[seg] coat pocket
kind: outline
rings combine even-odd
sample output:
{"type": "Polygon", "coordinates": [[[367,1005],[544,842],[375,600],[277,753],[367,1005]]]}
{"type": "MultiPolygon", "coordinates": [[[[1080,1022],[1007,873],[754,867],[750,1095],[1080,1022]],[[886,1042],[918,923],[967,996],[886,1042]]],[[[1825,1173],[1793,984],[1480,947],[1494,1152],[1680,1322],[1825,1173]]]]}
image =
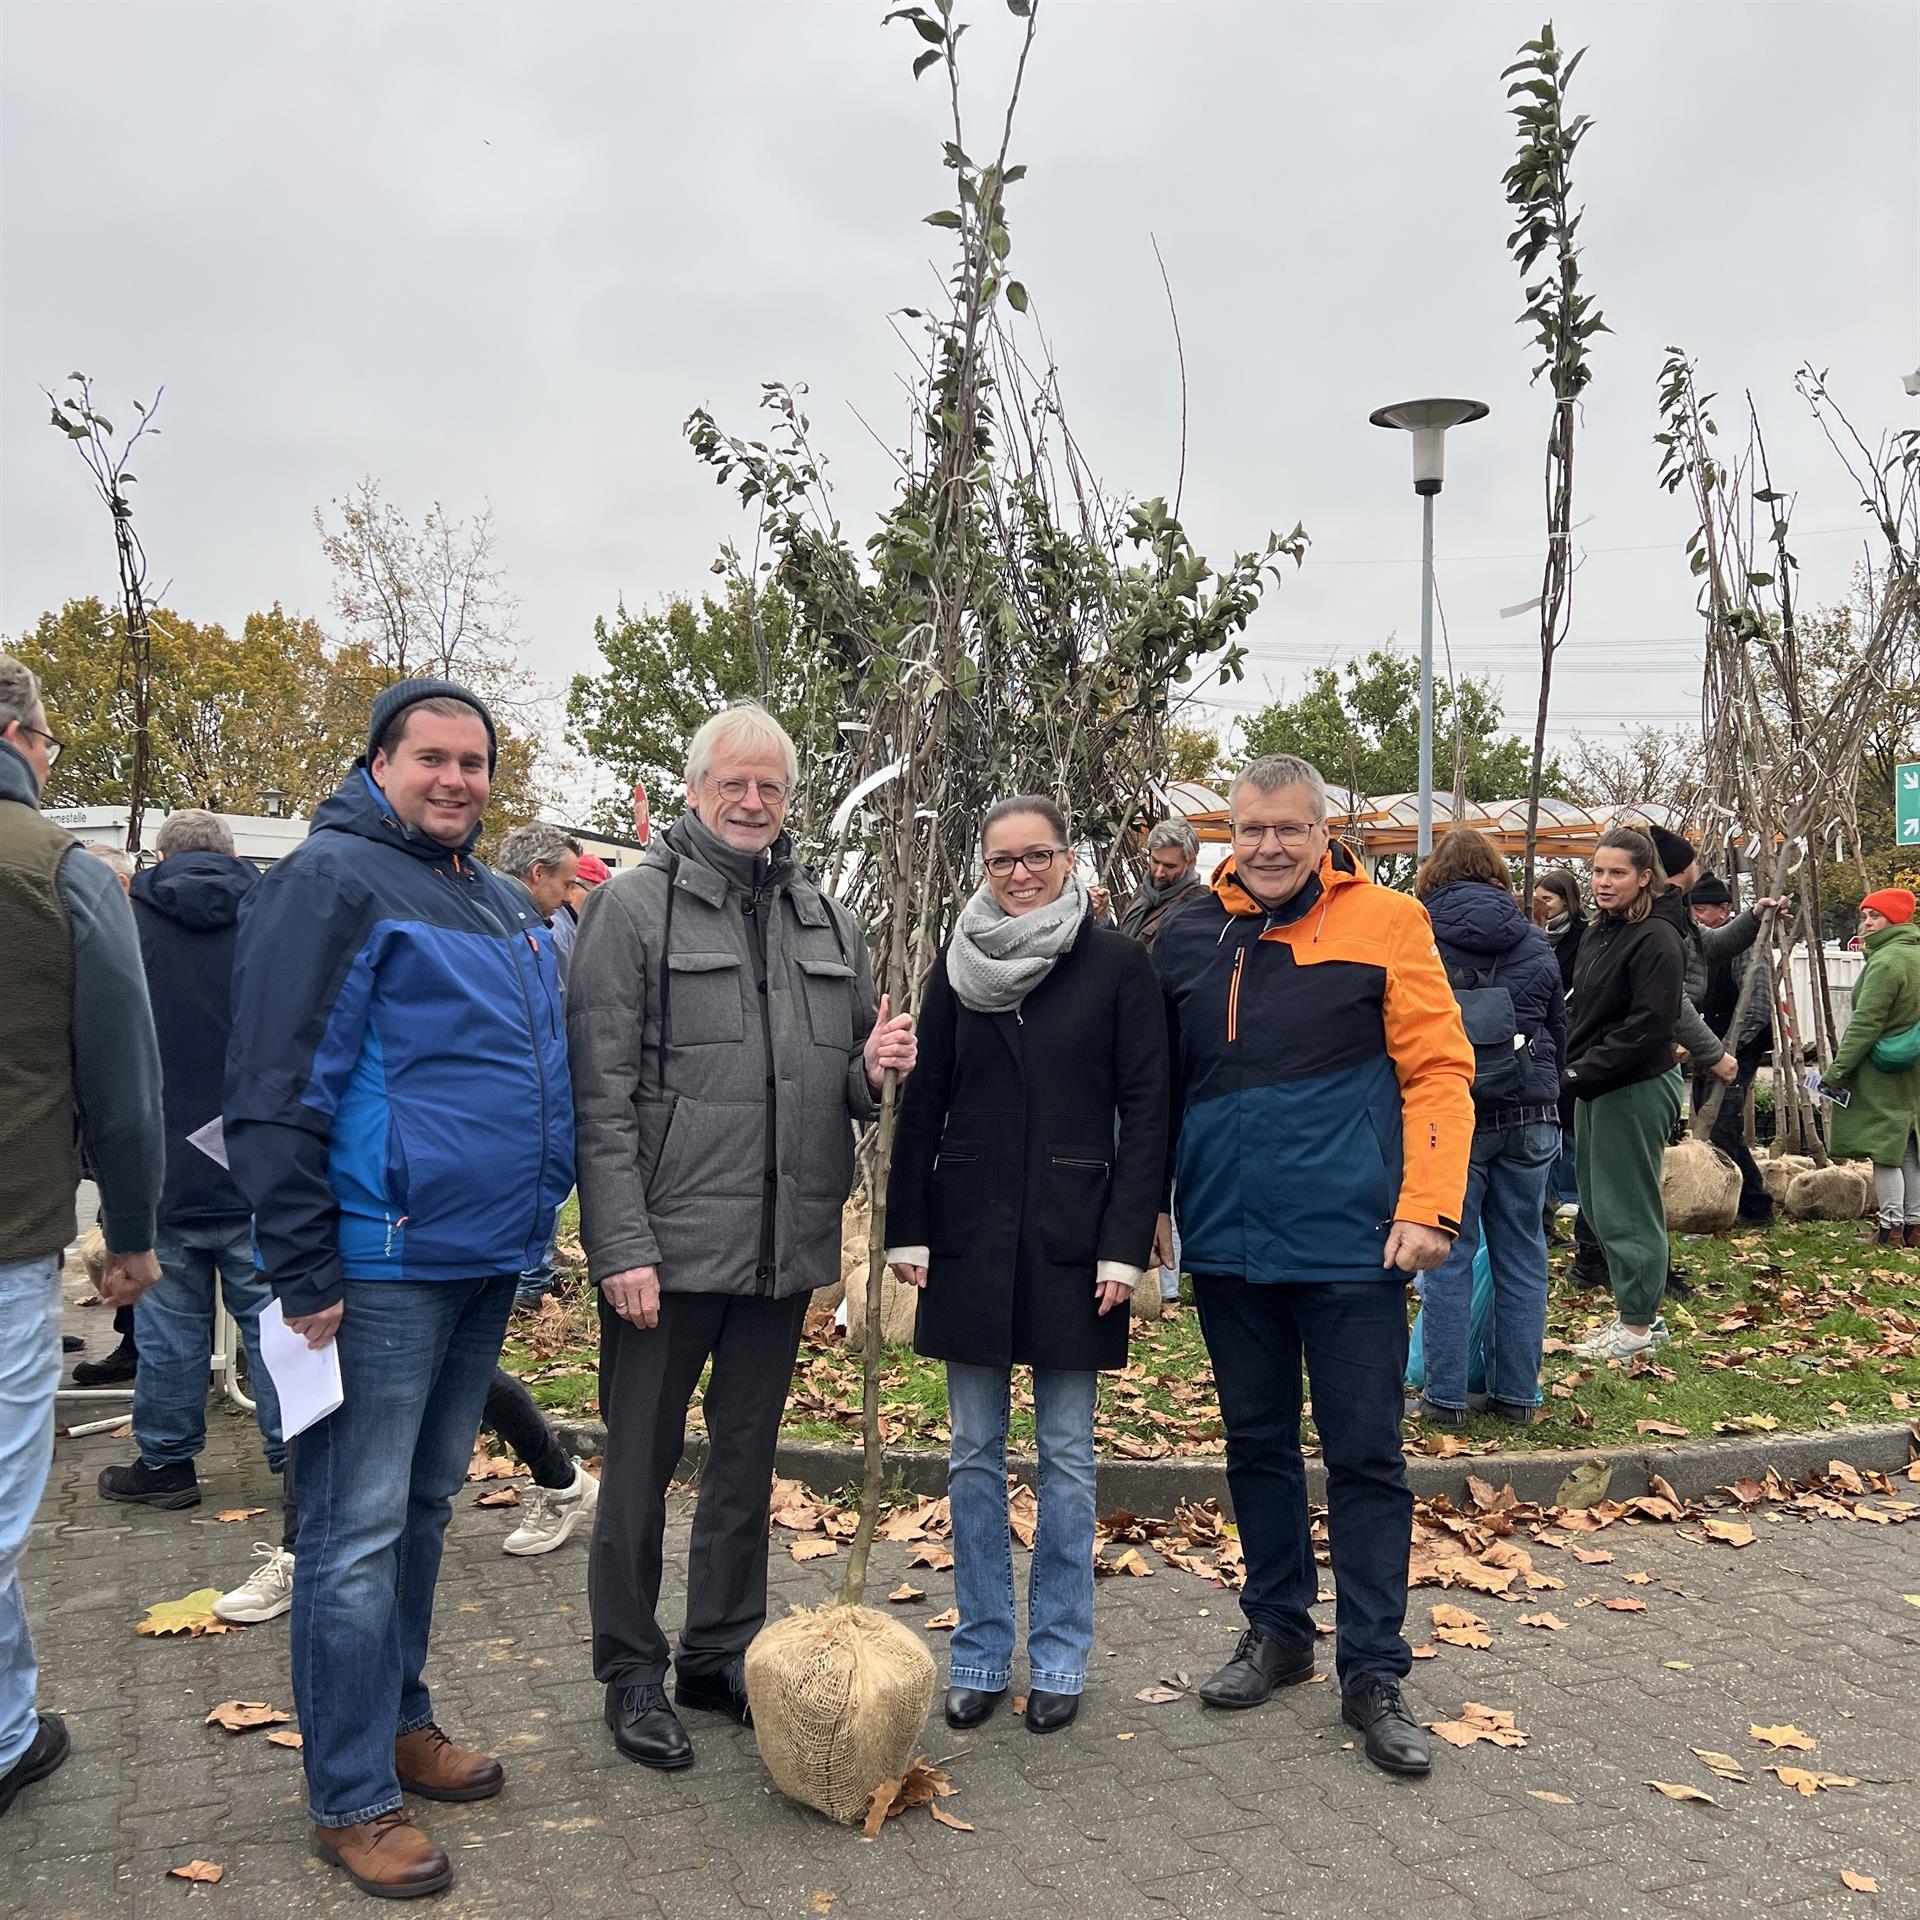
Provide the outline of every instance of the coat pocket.
{"type": "Polygon", "coordinates": [[[667,961],[666,1001],[663,1011],[663,1026],[668,1044],[676,1046],[723,1044],[742,1040],[745,1030],[741,959],[736,952],[670,952],[667,961]]]}
{"type": "Polygon", "coordinates": [[[836,959],[799,957],[797,963],[801,973],[804,996],[813,1043],[836,1051],[843,1059],[851,1054],[853,1044],[855,971],[849,963],[836,959]]]}
{"type": "Polygon", "coordinates": [[[937,1258],[955,1258],[965,1253],[977,1233],[983,1197],[980,1188],[983,1170],[979,1154],[970,1148],[942,1147],[936,1154],[929,1181],[928,1212],[930,1254],[937,1258]]]}
{"type": "Polygon", "coordinates": [[[1106,1157],[1086,1151],[1049,1149],[1039,1198],[1040,1203],[1039,1238],[1050,1261],[1063,1265],[1092,1265],[1097,1259],[1099,1239],[1110,1193],[1111,1163],[1106,1157]]]}

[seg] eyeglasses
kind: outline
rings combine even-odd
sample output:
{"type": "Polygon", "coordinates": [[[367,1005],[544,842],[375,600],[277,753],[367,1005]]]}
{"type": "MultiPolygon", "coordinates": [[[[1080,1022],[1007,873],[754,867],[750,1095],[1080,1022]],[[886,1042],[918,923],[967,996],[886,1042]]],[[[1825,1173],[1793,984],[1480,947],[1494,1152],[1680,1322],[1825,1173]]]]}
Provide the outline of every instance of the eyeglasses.
{"type": "Polygon", "coordinates": [[[788,782],[774,779],[750,780],[743,778],[716,779],[714,786],[719,797],[728,804],[735,804],[745,799],[751,789],[762,803],[771,808],[785,807],[793,789],[788,782]]]}
{"type": "Polygon", "coordinates": [[[42,728],[33,727],[22,722],[21,731],[38,737],[47,743],[47,759],[49,768],[57,762],[68,743],[42,728]]]}
{"type": "Polygon", "coordinates": [[[1318,829],[1320,823],[1288,823],[1279,825],[1261,826],[1235,824],[1232,830],[1234,843],[1251,851],[1262,847],[1270,834],[1283,850],[1296,850],[1304,846],[1318,829]]]}
{"type": "Polygon", "coordinates": [[[1055,858],[1067,855],[1066,847],[1036,847],[1019,854],[1003,853],[988,856],[984,863],[987,871],[996,878],[1006,878],[1018,866],[1037,876],[1048,872],[1055,858]]]}

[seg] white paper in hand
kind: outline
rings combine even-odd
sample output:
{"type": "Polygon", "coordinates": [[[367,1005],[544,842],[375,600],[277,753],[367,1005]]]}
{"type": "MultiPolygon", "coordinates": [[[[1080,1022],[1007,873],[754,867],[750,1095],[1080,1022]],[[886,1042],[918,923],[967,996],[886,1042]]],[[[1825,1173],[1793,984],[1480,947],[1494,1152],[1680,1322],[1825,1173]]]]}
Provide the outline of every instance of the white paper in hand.
{"type": "Polygon", "coordinates": [[[340,1407],[344,1398],[337,1343],[333,1341],[318,1349],[309,1348],[304,1337],[287,1326],[280,1302],[276,1298],[261,1310],[258,1323],[261,1353],[278,1395],[282,1436],[289,1439],[318,1423],[340,1407]]]}
{"type": "Polygon", "coordinates": [[[188,1144],[196,1148],[224,1169],[230,1167],[224,1140],[223,1116],[217,1114],[210,1122],[185,1136],[188,1144]]]}

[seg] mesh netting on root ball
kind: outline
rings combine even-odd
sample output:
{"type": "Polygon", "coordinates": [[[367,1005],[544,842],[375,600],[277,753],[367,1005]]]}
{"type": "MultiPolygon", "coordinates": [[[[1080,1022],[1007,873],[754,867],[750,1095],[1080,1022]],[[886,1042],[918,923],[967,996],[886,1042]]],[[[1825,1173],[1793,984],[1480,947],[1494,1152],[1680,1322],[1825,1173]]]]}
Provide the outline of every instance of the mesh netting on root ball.
{"type": "Polygon", "coordinates": [[[878,1785],[903,1777],[919,1750],[935,1689],[936,1665],[925,1643],[900,1620],[864,1607],[839,1604],[793,1612],[762,1630],[746,1653],[746,1679],[756,1738],[764,1764],[781,1792],[843,1824],[859,1824],[878,1785]]]}
{"type": "Polygon", "coordinates": [[[1668,1229],[1684,1233],[1717,1233],[1731,1228],[1737,1214],[1741,1180],[1738,1168],[1725,1153],[1700,1139],[1689,1139],[1665,1151],[1661,1187],[1668,1229]]]}

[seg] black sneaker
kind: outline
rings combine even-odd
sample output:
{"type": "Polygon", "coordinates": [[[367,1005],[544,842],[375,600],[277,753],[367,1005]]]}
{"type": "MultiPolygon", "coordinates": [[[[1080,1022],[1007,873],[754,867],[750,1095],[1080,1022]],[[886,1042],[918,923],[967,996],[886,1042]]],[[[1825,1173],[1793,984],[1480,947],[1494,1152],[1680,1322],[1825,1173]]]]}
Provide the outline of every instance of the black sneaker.
{"type": "Polygon", "coordinates": [[[1346,1724],[1363,1733],[1367,1758],[1379,1768],[1397,1775],[1424,1775],[1430,1770],[1431,1758],[1427,1737],[1406,1707],[1398,1682],[1387,1677],[1366,1678],[1342,1695],[1342,1717],[1346,1724]]]}
{"type": "Polygon", "coordinates": [[[1433,1402],[1423,1393],[1420,1397],[1417,1409],[1423,1423],[1428,1426],[1445,1428],[1464,1429],[1468,1423],[1468,1409],[1456,1408],[1433,1402]]]}
{"type": "Polygon", "coordinates": [[[137,1460],[127,1465],[105,1467],[98,1476],[97,1488],[101,1498],[135,1504],[142,1504],[161,1510],[178,1510],[197,1506],[202,1498],[192,1460],[154,1467],[137,1460]]]}
{"type": "Polygon", "coordinates": [[[72,1376],[75,1385],[82,1387],[97,1387],[127,1383],[136,1378],[138,1359],[137,1349],[130,1338],[123,1338],[114,1351],[97,1360],[83,1361],[76,1364],[72,1376]]]}
{"type": "Polygon", "coordinates": [[[19,1760],[0,1779],[0,1816],[4,1815],[24,1788],[54,1772],[69,1756],[71,1741],[64,1721],[56,1714],[39,1712],[35,1737],[19,1760]]]}

